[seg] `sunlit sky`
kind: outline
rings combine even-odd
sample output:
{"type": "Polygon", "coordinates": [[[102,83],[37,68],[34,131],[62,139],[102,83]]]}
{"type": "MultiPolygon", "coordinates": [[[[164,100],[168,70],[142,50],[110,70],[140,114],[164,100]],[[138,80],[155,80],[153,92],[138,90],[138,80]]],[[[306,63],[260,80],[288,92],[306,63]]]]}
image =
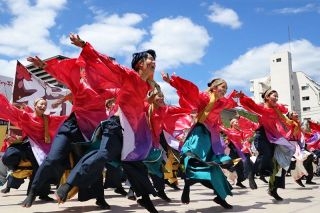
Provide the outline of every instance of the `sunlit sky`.
{"type": "Polygon", "coordinates": [[[320,78],[320,12],[320,1],[290,0],[226,0],[222,1],[188,0],[89,0],[82,1],[72,0],[0,0],[0,74],[13,77],[15,72],[16,60],[20,60],[24,65],[28,64],[25,59],[28,55],[37,55],[43,58],[51,57],[58,54],[76,58],[80,50],[69,43],[68,36],[70,32],[77,33],[85,40],[90,42],[98,51],[114,57],[121,64],[130,66],[132,53],[146,49],[154,49],[157,53],[157,67],[156,80],[160,82],[168,101],[172,103],[176,101],[175,91],[161,80],[160,71],[176,74],[193,82],[201,89],[205,89],[207,82],[214,77],[221,77],[227,80],[229,89],[242,90],[249,95],[249,79],[264,77],[269,73],[269,59],[274,52],[292,51],[293,71],[302,71],[319,82],[320,78]]]}

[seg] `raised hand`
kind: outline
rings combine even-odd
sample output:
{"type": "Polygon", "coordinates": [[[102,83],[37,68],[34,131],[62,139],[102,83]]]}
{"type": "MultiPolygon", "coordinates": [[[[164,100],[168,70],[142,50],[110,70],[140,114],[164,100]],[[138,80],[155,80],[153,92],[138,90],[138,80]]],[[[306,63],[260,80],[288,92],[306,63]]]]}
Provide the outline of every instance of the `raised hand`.
{"type": "Polygon", "coordinates": [[[37,56],[33,57],[28,57],[27,60],[28,61],[34,64],[34,66],[38,67],[42,69],[47,65],[46,63],[37,56]]]}
{"type": "Polygon", "coordinates": [[[164,71],[161,72],[162,77],[165,82],[170,83],[170,81],[171,79],[169,74],[168,73],[164,73],[164,71]]]}
{"type": "Polygon", "coordinates": [[[70,33],[69,36],[70,39],[72,44],[74,44],[74,45],[79,47],[82,48],[85,46],[86,42],[81,39],[78,34],[76,34],[70,33]]]}

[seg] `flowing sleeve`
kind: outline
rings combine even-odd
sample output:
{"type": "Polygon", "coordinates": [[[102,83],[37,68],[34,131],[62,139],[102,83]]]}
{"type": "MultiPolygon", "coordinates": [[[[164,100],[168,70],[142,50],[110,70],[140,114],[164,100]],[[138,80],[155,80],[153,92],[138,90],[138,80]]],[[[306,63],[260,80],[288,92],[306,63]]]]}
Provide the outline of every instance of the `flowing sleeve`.
{"type": "Polygon", "coordinates": [[[288,113],[288,107],[287,109],[286,105],[281,104],[277,104],[277,106],[276,106],[282,114],[284,114],[288,113]]]}
{"type": "Polygon", "coordinates": [[[237,103],[234,99],[234,95],[235,97],[236,92],[234,89],[226,98],[226,102],[224,108],[226,109],[230,109],[235,107],[239,105],[237,103]]]}
{"type": "Polygon", "coordinates": [[[197,108],[199,104],[200,99],[199,101],[200,92],[197,86],[191,82],[180,77],[174,75],[171,77],[170,84],[170,85],[176,89],[182,103],[179,103],[183,105],[183,106],[187,105],[187,103],[195,108],[197,108]]]}
{"type": "Polygon", "coordinates": [[[310,129],[316,131],[320,132],[320,125],[314,122],[310,121],[309,120],[309,125],[310,129]]]}
{"type": "Polygon", "coordinates": [[[248,110],[250,112],[254,113],[258,115],[262,115],[264,112],[264,111],[263,107],[257,104],[250,98],[246,96],[240,98],[240,103],[244,109],[248,110]]]}
{"type": "Polygon", "coordinates": [[[63,83],[74,93],[77,91],[80,83],[80,68],[76,63],[76,59],[67,59],[61,60],[53,59],[48,61],[47,60],[47,65],[45,68],[45,70],[59,81],[63,83]]]}
{"type": "Polygon", "coordinates": [[[119,64],[114,60],[108,56],[100,53],[95,50],[90,43],[86,43],[77,61],[80,67],[85,67],[86,73],[91,77],[95,77],[99,76],[100,79],[99,82],[104,79],[106,88],[120,88],[122,85],[124,79],[128,76],[130,72],[134,72],[133,70],[123,66],[119,64]]]}
{"type": "Polygon", "coordinates": [[[167,132],[171,134],[175,131],[181,131],[181,133],[191,128],[192,124],[191,110],[187,108],[186,109],[184,108],[173,106],[167,106],[166,112],[164,117],[163,120],[164,128],[167,132]]]}
{"type": "Polygon", "coordinates": [[[12,122],[14,125],[19,126],[20,126],[19,124],[23,116],[27,116],[27,113],[22,110],[20,110],[9,102],[5,96],[0,93],[0,105],[1,103],[0,112],[0,118],[4,120],[12,122]]]}
{"type": "Polygon", "coordinates": [[[240,116],[240,118],[238,120],[239,125],[241,129],[249,129],[253,131],[256,130],[259,126],[259,124],[252,121],[242,116],[240,116]]]}

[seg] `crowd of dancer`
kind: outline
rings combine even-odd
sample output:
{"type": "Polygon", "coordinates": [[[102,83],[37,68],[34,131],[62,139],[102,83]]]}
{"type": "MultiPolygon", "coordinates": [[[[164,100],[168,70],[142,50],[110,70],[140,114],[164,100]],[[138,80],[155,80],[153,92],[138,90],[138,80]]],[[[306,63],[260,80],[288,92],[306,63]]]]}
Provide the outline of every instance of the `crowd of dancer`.
{"type": "Polygon", "coordinates": [[[285,178],[289,173],[301,187],[305,187],[301,180],[306,179],[306,184],[316,184],[312,180],[320,153],[320,125],[310,120],[308,128],[302,126],[297,113],[289,110],[283,105],[279,104],[277,91],[269,89],[263,93],[264,104],[258,104],[241,92],[233,91],[227,96],[227,82],[220,78],[210,80],[206,90],[202,91],[193,83],[178,76],[162,73],[162,79],[176,89],[179,99],[179,106],[166,105],[161,88],[154,78],[154,73],[156,66],[156,53],[152,49],[133,54],[131,68],[120,65],[112,58],[95,50],[89,43],[82,40],[78,35],[70,34],[71,43],[83,49],[78,58],[44,61],[36,56],[27,58],[35,66],[43,69],[65,85],[72,92],[57,104],[66,101],[71,101],[73,106],[71,114],[67,116],[44,115],[48,102],[40,97],[34,102],[34,110],[26,106],[18,108],[10,103],[4,96],[0,94],[0,119],[7,120],[22,130],[23,136],[7,137],[8,144],[2,157],[3,164],[11,171],[7,178],[6,186],[2,189],[2,193],[9,193],[11,188],[19,188],[26,178],[30,179],[26,197],[22,203],[22,207],[31,207],[37,196],[44,201],[54,200],[49,196],[51,184],[58,185],[54,198],[60,203],[64,203],[77,193],[79,202],[96,198],[96,205],[103,210],[111,208],[105,199],[104,188],[115,188],[115,192],[134,200],[138,197],[137,203],[150,212],[158,212],[149,195],[157,196],[166,202],[171,202],[165,191],[165,184],[179,191],[177,175],[181,176],[184,182],[181,198],[182,203],[189,203],[191,186],[197,182],[213,191],[213,201],[228,210],[233,206],[226,201],[227,195],[232,196],[233,184],[241,188],[247,188],[242,182],[249,179],[249,187],[254,190],[258,188],[254,178],[256,177],[269,184],[268,194],[278,201],[283,199],[277,192],[277,188],[285,188],[285,178]],[[230,121],[230,125],[224,125],[220,115],[223,110],[240,107],[258,116],[258,122],[254,122],[238,114],[230,121]],[[122,186],[124,179],[130,187],[127,193],[122,186]],[[264,178],[269,176],[269,182],[264,178]]]}

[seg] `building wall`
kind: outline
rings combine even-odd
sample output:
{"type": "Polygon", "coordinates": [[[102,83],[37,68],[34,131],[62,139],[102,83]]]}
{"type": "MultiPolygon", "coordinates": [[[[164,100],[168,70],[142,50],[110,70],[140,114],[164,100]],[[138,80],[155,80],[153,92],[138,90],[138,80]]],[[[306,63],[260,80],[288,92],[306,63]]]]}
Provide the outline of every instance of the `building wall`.
{"type": "Polygon", "coordinates": [[[310,78],[302,72],[295,72],[294,75],[295,86],[295,93],[300,95],[298,96],[296,102],[297,106],[299,106],[296,110],[299,114],[301,116],[301,120],[311,119],[313,120],[320,121],[320,86],[310,78]]]}
{"type": "Polygon", "coordinates": [[[272,89],[277,91],[278,92],[279,100],[278,102],[287,104],[289,110],[295,110],[294,99],[293,87],[292,80],[292,70],[291,55],[288,51],[283,53],[279,53],[272,55],[270,62],[270,67],[271,87],[272,89]]]}
{"type": "Polygon", "coordinates": [[[270,66],[270,75],[263,78],[255,79],[251,79],[251,85],[250,90],[253,94],[253,98],[257,104],[263,101],[261,97],[261,93],[265,91],[270,86],[274,89],[278,91],[279,95],[279,103],[286,104],[289,106],[288,108],[297,112],[298,112],[299,116],[302,121],[306,119],[311,119],[316,121],[320,121],[320,85],[302,72],[293,72],[292,70],[291,55],[288,51],[284,53],[279,53],[275,54],[271,57],[270,66]]]}

